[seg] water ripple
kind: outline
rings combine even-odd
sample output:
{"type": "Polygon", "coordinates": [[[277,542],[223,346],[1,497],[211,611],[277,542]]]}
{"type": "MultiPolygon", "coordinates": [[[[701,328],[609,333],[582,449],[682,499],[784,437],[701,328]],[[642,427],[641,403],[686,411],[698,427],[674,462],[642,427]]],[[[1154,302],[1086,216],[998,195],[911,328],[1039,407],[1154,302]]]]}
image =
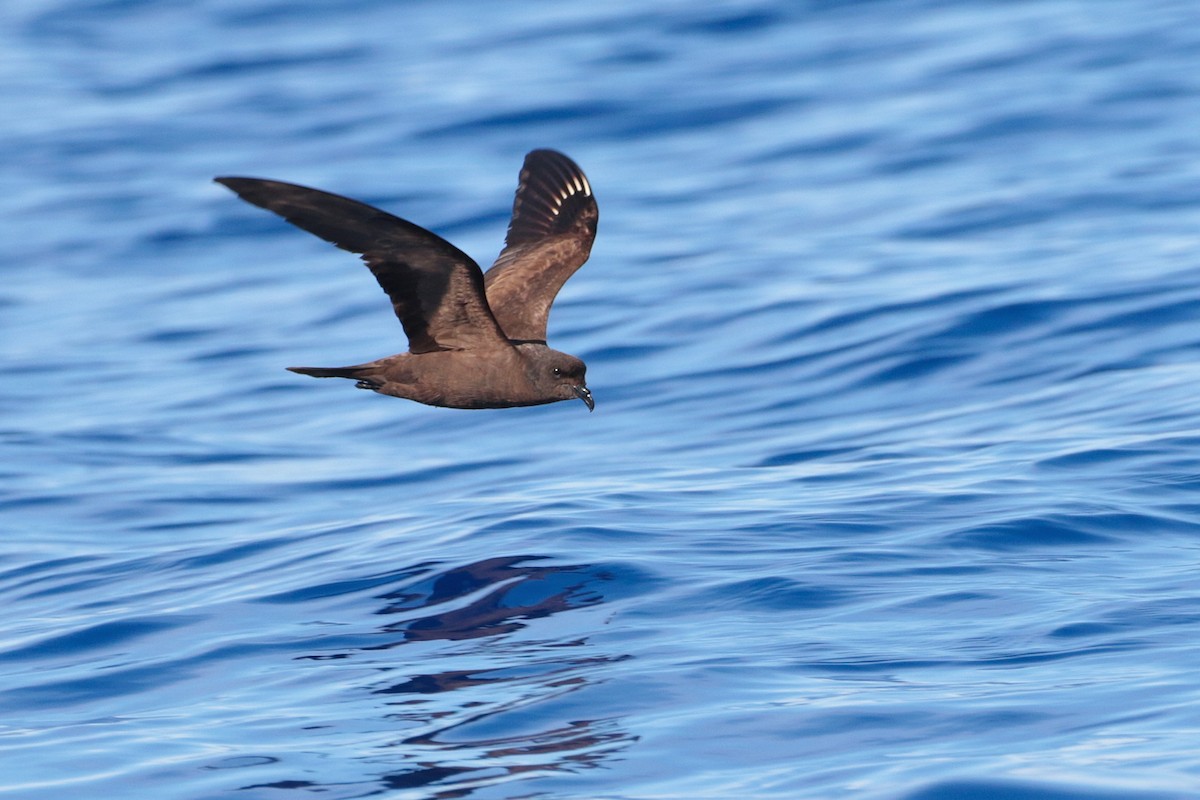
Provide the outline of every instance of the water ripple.
{"type": "Polygon", "coordinates": [[[5,6],[1,222],[10,246],[0,304],[0,516],[0,590],[10,621],[0,638],[6,788],[23,796],[269,797],[299,791],[330,797],[865,797],[1185,797],[1196,784],[1197,486],[1198,159],[1200,16],[1183,0],[1082,15],[1070,3],[770,2],[497,6],[356,2],[330,5],[221,0],[169,5],[123,0],[17,0],[5,6]],[[290,363],[344,363],[402,350],[403,330],[357,259],[237,203],[210,182],[217,173],[272,176],[355,195],[439,232],[486,265],[501,247],[519,158],[533,146],[564,148],[588,170],[603,216],[594,253],[554,304],[552,343],[587,360],[597,413],[563,405],[480,413],[430,409],[283,372],[290,363]]]}

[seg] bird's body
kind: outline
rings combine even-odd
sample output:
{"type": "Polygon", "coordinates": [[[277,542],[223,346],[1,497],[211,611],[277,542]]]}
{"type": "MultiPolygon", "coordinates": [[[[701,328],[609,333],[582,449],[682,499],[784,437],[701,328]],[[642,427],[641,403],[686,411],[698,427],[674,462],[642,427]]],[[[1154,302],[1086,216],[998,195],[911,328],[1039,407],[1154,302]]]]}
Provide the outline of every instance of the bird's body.
{"type": "Polygon", "coordinates": [[[294,372],[315,377],[342,377],[356,380],[359,387],[383,394],[417,401],[428,405],[464,409],[497,408],[536,405],[569,399],[591,399],[583,384],[585,369],[580,359],[552,350],[543,344],[524,343],[494,350],[437,351],[418,354],[398,354],[361,365],[334,368],[292,367],[288,369],[294,372]],[[559,374],[546,370],[546,365],[560,363],[559,374]],[[572,386],[579,386],[584,392],[576,391],[572,386]],[[577,384],[570,382],[573,377],[579,379],[577,384]]]}
{"type": "Polygon", "coordinates": [[[562,284],[588,259],[599,214],[586,177],[574,162],[556,151],[536,150],[527,155],[520,177],[505,247],[485,276],[475,262],[441,237],[411,223],[349,198],[282,182],[248,178],[216,178],[247,201],[277,213],[294,224],[342,248],[360,254],[391,301],[410,341],[408,352],[349,367],[293,367],[288,369],[307,376],[352,378],[362,388],[431,405],[458,408],[495,408],[536,405],[577,398],[594,408],[583,361],[546,346],[546,323],[551,305],[562,284]]]}

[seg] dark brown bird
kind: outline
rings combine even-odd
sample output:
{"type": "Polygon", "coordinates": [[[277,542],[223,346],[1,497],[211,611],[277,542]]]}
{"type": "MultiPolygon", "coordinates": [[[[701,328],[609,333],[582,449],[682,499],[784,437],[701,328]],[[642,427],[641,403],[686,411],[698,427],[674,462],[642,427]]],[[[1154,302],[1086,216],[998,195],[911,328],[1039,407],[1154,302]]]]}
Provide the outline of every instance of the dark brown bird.
{"type": "Polygon", "coordinates": [[[596,232],[598,209],[586,176],[574,162],[557,151],[538,149],[527,154],[520,175],[504,249],[485,275],[470,257],[434,233],[364,203],[330,193],[278,181],[238,177],[215,178],[247,201],[276,213],[293,224],[341,248],[359,254],[389,298],[410,342],[408,352],[349,367],[288,367],[291,371],[316,377],[341,377],[357,380],[357,387],[440,407],[491,408],[535,405],[579,398],[592,410],[595,403],[585,383],[586,365],[578,358],[549,348],[546,343],[547,320],[553,300],[567,279],[587,260],[596,232]]]}

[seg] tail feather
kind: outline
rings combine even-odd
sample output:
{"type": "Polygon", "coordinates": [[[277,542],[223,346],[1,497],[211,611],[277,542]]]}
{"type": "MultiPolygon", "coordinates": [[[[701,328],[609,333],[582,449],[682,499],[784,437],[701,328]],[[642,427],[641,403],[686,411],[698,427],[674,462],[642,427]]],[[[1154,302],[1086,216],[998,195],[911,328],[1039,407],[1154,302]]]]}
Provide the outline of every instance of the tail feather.
{"type": "Polygon", "coordinates": [[[369,366],[361,365],[357,366],[324,368],[320,367],[287,367],[287,370],[300,374],[321,378],[335,377],[339,378],[360,379],[365,378],[370,370],[369,366]]]}

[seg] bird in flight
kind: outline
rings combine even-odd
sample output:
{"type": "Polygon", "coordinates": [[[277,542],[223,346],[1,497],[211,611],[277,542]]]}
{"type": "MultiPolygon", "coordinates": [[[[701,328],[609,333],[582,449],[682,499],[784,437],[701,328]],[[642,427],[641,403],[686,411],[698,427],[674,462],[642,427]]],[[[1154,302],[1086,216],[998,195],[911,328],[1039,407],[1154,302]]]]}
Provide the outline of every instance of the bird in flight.
{"type": "Polygon", "coordinates": [[[410,343],[407,352],[348,367],[288,367],[291,371],[315,377],[336,377],[354,379],[357,387],[434,406],[475,409],[537,405],[578,398],[592,410],[595,402],[585,382],[586,365],[578,358],[549,348],[546,342],[547,318],[555,297],[568,278],[587,260],[596,232],[599,211],[586,176],[571,159],[554,150],[540,149],[528,152],[521,170],[504,248],[486,273],[465,253],[432,232],[366,204],[331,193],[279,181],[240,177],[219,177],[214,179],[248,202],[274,212],[291,223],[343,249],[360,255],[389,299],[410,343]]]}

